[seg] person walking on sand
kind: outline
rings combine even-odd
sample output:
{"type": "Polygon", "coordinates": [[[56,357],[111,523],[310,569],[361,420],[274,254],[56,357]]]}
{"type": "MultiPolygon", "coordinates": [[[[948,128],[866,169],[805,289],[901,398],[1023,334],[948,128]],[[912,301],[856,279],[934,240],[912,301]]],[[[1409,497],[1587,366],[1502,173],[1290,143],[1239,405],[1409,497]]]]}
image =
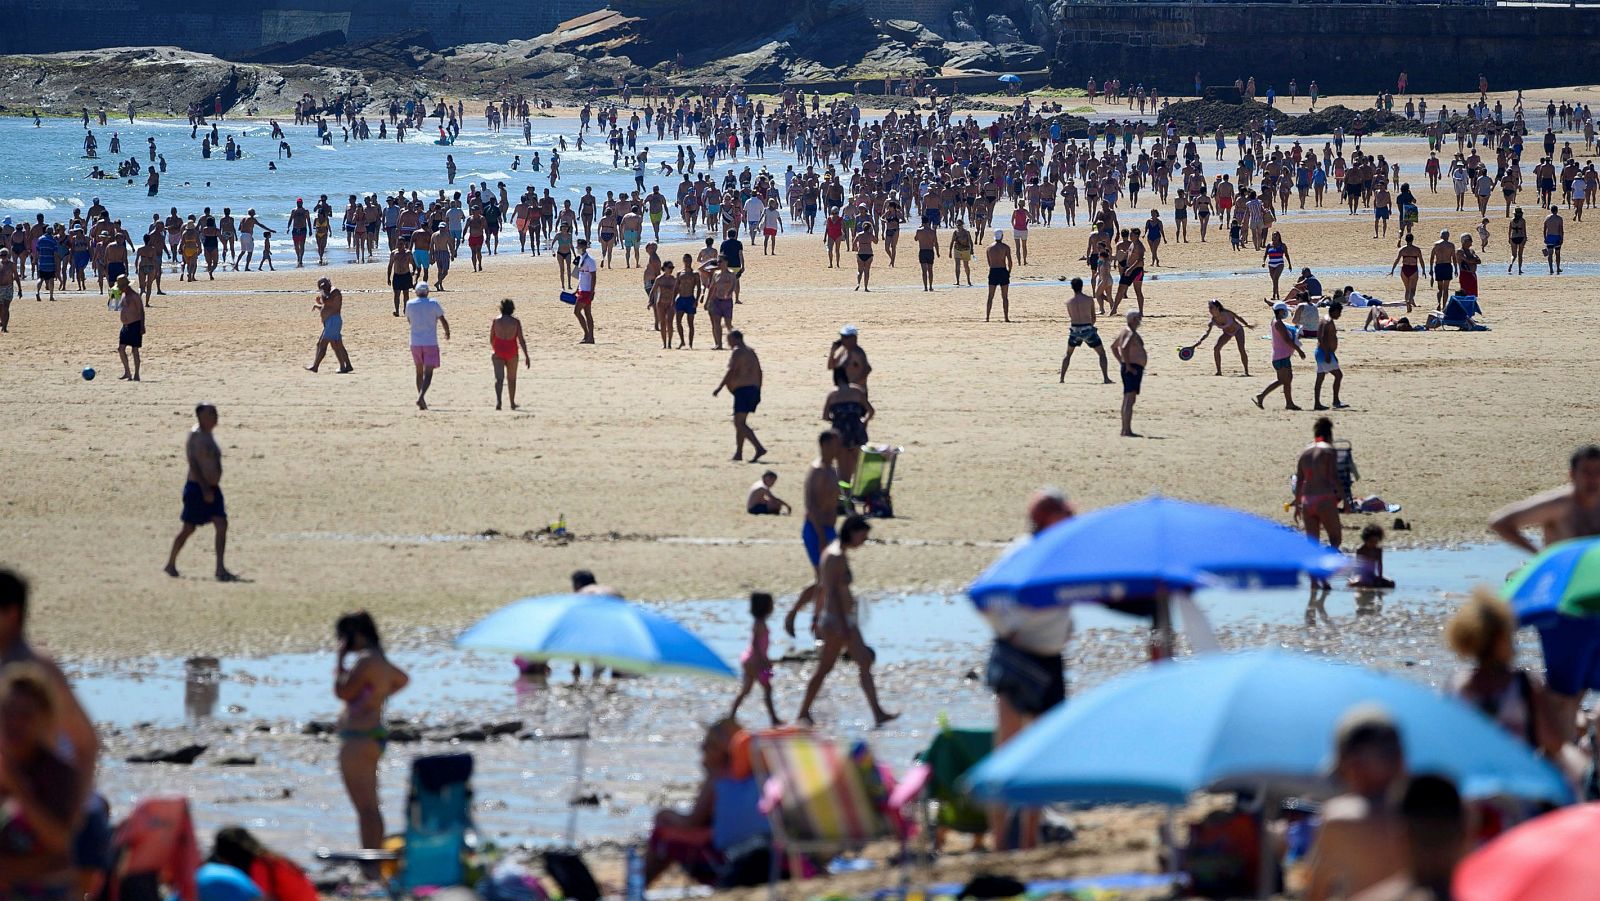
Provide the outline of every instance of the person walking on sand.
{"type": "Polygon", "coordinates": [[[1422,264],[1422,250],[1414,245],[1414,237],[1408,233],[1404,238],[1404,244],[1399,250],[1391,268],[1390,275],[1394,274],[1396,267],[1400,268],[1401,277],[1404,288],[1404,298],[1408,314],[1414,309],[1416,291],[1422,264]]]}
{"type": "Polygon", "coordinates": [[[986,258],[989,266],[988,289],[985,322],[991,321],[994,297],[997,288],[1001,294],[1004,321],[1009,323],[1009,288],[1012,263],[1012,250],[1004,241],[1005,234],[1003,229],[994,229],[994,242],[986,250],[986,258]]]}
{"type": "Polygon", "coordinates": [[[1537,554],[1541,548],[1523,535],[1522,529],[1539,528],[1545,548],[1566,539],[1600,535],[1600,445],[1590,444],[1578,448],[1569,459],[1569,484],[1543,492],[1495,511],[1490,520],[1490,528],[1503,540],[1532,554],[1537,554]]]}
{"type": "Polygon", "coordinates": [[[1065,304],[1069,318],[1069,330],[1068,347],[1062,361],[1058,383],[1063,383],[1074,351],[1080,345],[1087,344],[1098,356],[1104,384],[1110,384],[1107,355],[1096,326],[1096,316],[1093,299],[1083,292],[1084,281],[1076,276],[1070,283],[1074,293],[1065,304]]]}
{"type": "Polygon", "coordinates": [[[517,410],[516,395],[516,386],[519,346],[524,365],[531,367],[531,362],[521,322],[513,315],[515,308],[514,301],[506,297],[500,304],[501,315],[491,322],[490,340],[495,381],[496,410],[502,410],[502,389],[508,391],[511,410],[517,410]]]}
{"type": "Polygon", "coordinates": [[[933,292],[934,266],[940,251],[937,231],[929,218],[924,217],[920,226],[914,233],[913,239],[918,248],[918,257],[923,291],[933,292]]]}
{"type": "Polygon", "coordinates": [[[770,633],[766,622],[773,612],[774,602],[770,593],[756,592],[750,595],[750,612],[752,619],[752,631],[749,645],[741,655],[742,683],[729,714],[729,718],[736,718],[742,704],[757,684],[761,685],[764,700],[772,727],[784,725],[775,709],[771,682],[773,674],[769,651],[770,633]]]}
{"type": "Polygon", "coordinates": [[[1141,437],[1132,431],[1131,425],[1134,406],[1142,388],[1142,383],[1148,359],[1143,339],[1138,330],[1143,317],[1136,309],[1125,314],[1127,325],[1113,343],[1112,352],[1118,362],[1123,388],[1123,396],[1121,408],[1121,437],[1141,437]]]}
{"type": "Polygon", "coordinates": [[[1455,265],[1457,250],[1448,230],[1442,230],[1439,239],[1430,248],[1430,258],[1431,272],[1436,290],[1437,309],[1442,310],[1449,295],[1449,285],[1455,274],[1455,265]]]}
{"type": "Polygon", "coordinates": [[[813,579],[800,593],[784,624],[785,632],[793,638],[796,634],[796,620],[801,611],[809,605],[812,609],[812,633],[816,633],[816,619],[819,608],[814,604],[818,587],[818,567],[822,549],[835,539],[839,502],[839,474],[835,465],[842,447],[841,437],[835,429],[827,428],[820,433],[818,439],[819,455],[809,466],[803,490],[804,520],[802,528],[802,543],[813,573],[813,579]]]}
{"type": "Polygon", "coordinates": [[[755,451],[749,462],[758,462],[767,452],[748,423],[748,416],[756,411],[761,401],[762,370],[757,353],[745,342],[742,331],[734,330],[727,335],[732,350],[725,375],[713,393],[714,398],[725,388],[729,389],[733,397],[733,418],[736,436],[736,451],[731,461],[743,461],[744,444],[749,440],[755,451]]]}
{"type": "Polygon", "coordinates": [[[118,286],[120,290],[118,310],[120,326],[117,351],[125,371],[119,380],[140,381],[142,343],[146,332],[144,302],[140,292],[129,283],[126,274],[118,277],[118,286]],[[132,368],[129,367],[129,354],[131,350],[132,368]]]}
{"type": "MultiPolygon", "coordinates": [[[[1066,699],[1064,650],[1072,638],[1073,624],[1069,605],[1036,608],[1013,604],[991,604],[983,611],[996,633],[985,671],[985,683],[995,694],[997,715],[993,746],[997,749],[1066,699]]],[[[1048,486],[1035,492],[1028,504],[1029,532],[1012,543],[1005,555],[1026,546],[1039,533],[1076,514],[1062,491],[1048,486]]],[[[998,806],[989,813],[993,849],[1008,850],[1012,814],[1020,814],[1017,849],[1027,849],[1037,845],[1041,812],[1035,808],[1018,811],[998,806]]]]}
{"type": "Polygon", "coordinates": [[[197,423],[188,436],[185,447],[188,470],[182,496],[181,529],[174,539],[164,572],[175,579],[180,575],[176,565],[178,555],[190,536],[201,526],[211,524],[215,530],[216,580],[224,582],[235,581],[238,577],[226,569],[224,562],[228,521],[224,498],[220,485],[222,474],[222,453],[213,433],[219,419],[217,408],[209,402],[201,402],[195,409],[197,423]]]}
{"type": "Polygon", "coordinates": [[[333,287],[329,278],[323,278],[318,281],[319,292],[312,308],[320,317],[322,328],[316,347],[314,362],[305,368],[312,373],[318,372],[327,351],[331,346],[340,365],[338,372],[344,374],[354,372],[342,339],[342,291],[333,287]]]}
{"type": "Polygon", "coordinates": [[[1564,221],[1559,212],[1559,208],[1555,206],[1550,206],[1550,215],[1545,218],[1543,225],[1543,231],[1545,247],[1544,254],[1547,260],[1550,274],[1562,274],[1561,250],[1564,242],[1564,221]]]}
{"type": "Polygon", "coordinates": [[[574,313],[584,334],[579,344],[595,344],[595,328],[592,310],[592,304],[596,289],[598,265],[589,252],[589,242],[581,239],[575,243],[580,256],[574,264],[577,286],[574,313]]]}
{"type": "Polygon", "coordinates": [[[426,395],[431,385],[434,372],[441,364],[440,351],[438,341],[438,329],[442,325],[446,341],[450,339],[450,328],[441,305],[430,297],[428,284],[424,282],[416,286],[416,296],[406,304],[405,311],[411,334],[411,351],[416,373],[417,405],[420,410],[427,410],[426,395]]]}
{"type": "Polygon", "coordinates": [[[1293,403],[1292,392],[1293,372],[1291,362],[1292,355],[1297,354],[1304,360],[1305,355],[1296,336],[1290,332],[1286,321],[1289,313],[1289,306],[1281,301],[1273,305],[1274,321],[1271,326],[1273,365],[1276,379],[1253,398],[1255,405],[1264,410],[1265,397],[1278,388],[1282,387],[1285,401],[1285,409],[1297,411],[1301,409],[1293,403]]]}
{"type": "Polygon", "coordinates": [[[899,714],[885,711],[879,701],[872,671],[876,653],[865,642],[860,631],[857,604],[852,592],[852,576],[847,552],[863,546],[872,528],[864,517],[852,514],[840,527],[838,537],[825,547],[820,556],[818,593],[821,610],[816,623],[816,632],[822,643],[816,668],[807,686],[796,720],[809,725],[814,724],[811,709],[822,687],[841,654],[847,652],[858,667],[860,683],[877,728],[898,718],[899,714]]]}
{"type": "Polygon", "coordinates": [[[1326,535],[1329,546],[1337,549],[1342,541],[1342,527],[1339,510],[1342,494],[1337,468],[1337,453],[1332,445],[1333,427],[1331,420],[1320,416],[1313,425],[1313,443],[1304,449],[1297,461],[1295,479],[1295,508],[1307,537],[1317,540],[1322,533],[1326,535]]]}
{"type": "Polygon", "coordinates": [[[357,815],[359,838],[363,849],[382,848],[385,833],[379,796],[378,773],[379,763],[388,743],[388,733],[383,716],[385,702],[409,685],[409,676],[385,656],[373,617],[364,610],[340,616],[335,625],[338,648],[334,680],[334,694],[345,706],[338,719],[339,763],[344,785],[357,815]]]}
{"type": "Polygon", "coordinates": [[[1337,321],[1342,316],[1343,304],[1335,300],[1328,308],[1326,318],[1322,319],[1316,332],[1316,346],[1314,351],[1317,373],[1314,385],[1314,409],[1319,410],[1329,409],[1321,402],[1323,381],[1329,373],[1333,376],[1332,393],[1332,408],[1342,409],[1348,406],[1340,401],[1340,391],[1343,375],[1337,355],[1338,339],[1337,321]]]}

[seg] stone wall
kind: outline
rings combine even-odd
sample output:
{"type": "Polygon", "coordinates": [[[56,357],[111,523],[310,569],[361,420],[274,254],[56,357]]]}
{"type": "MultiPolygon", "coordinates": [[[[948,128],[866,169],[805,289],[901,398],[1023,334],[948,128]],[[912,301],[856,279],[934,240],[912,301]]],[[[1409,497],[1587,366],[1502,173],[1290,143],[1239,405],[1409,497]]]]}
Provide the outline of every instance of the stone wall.
{"type": "Polygon", "coordinates": [[[1060,85],[1081,86],[1091,76],[1100,81],[1113,77],[1157,87],[1165,93],[1191,94],[1196,71],[1208,85],[1254,76],[1262,93],[1269,84],[1286,94],[1289,79],[1297,79],[1302,93],[1313,78],[1323,93],[1369,93],[1394,89],[1398,72],[1406,70],[1411,92],[1475,91],[1479,73],[1487,75],[1492,89],[1587,84],[1600,81],[1600,57],[1592,48],[1600,30],[1600,8],[1438,6],[1416,3],[1377,5],[1111,2],[1060,5],[1057,20],[1058,42],[1051,60],[1053,79],[1060,85]]]}

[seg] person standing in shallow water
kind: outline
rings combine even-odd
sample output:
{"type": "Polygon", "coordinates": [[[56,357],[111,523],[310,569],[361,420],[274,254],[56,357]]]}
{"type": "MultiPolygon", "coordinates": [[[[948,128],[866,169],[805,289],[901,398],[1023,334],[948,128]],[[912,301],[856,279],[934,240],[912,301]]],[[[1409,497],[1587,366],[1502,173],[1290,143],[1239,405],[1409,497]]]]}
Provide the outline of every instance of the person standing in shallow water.
{"type": "Polygon", "coordinates": [[[381,848],[384,837],[384,823],[378,794],[378,764],[386,748],[388,733],[384,725],[383,710],[385,702],[408,685],[409,675],[388,660],[382,648],[374,620],[367,611],[360,611],[340,616],[335,625],[338,649],[334,680],[334,694],[345,706],[338,720],[339,762],[344,784],[357,816],[362,849],[381,848]]]}
{"type": "Polygon", "coordinates": [[[823,550],[820,557],[818,590],[820,611],[815,630],[822,643],[817,666],[807,686],[796,721],[809,725],[813,723],[811,709],[826,679],[841,655],[847,651],[858,668],[861,687],[874,719],[874,727],[880,727],[897,718],[900,714],[885,711],[880,704],[872,671],[876,652],[866,644],[860,630],[858,605],[851,587],[853,579],[847,554],[865,543],[872,526],[863,516],[851,515],[840,527],[837,538],[823,550]]]}

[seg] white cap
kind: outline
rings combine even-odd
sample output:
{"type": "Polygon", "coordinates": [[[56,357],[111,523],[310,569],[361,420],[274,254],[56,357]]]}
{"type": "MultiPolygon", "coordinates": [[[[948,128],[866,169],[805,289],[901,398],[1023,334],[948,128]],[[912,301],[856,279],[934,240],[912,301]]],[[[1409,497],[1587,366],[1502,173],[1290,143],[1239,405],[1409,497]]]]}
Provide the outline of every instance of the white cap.
{"type": "Polygon", "coordinates": [[[1288,304],[1283,302],[1276,302],[1272,308],[1275,312],[1280,311],[1288,312],[1290,308],[1288,304]]]}
{"type": "Polygon", "coordinates": [[[1004,229],[995,229],[994,232],[995,240],[998,241],[1003,240],[1004,236],[1004,229]]]}
{"type": "Polygon", "coordinates": [[[843,337],[850,337],[857,336],[859,333],[858,327],[853,324],[847,324],[840,328],[839,334],[843,337]]]}
{"type": "Polygon", "coordinates": [[[415,294],[419,297],[426,297],[429,293],[429,284],[425,283],[419,284],[415,287],[415,294]]]}

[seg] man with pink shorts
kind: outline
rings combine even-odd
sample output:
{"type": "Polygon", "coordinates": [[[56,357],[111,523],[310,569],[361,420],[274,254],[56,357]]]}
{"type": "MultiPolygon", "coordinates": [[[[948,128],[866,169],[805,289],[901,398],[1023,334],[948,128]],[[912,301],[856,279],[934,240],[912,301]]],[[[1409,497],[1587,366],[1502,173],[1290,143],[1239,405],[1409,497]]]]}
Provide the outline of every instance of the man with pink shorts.
{"type": "Polygon", "coordinates": [[[406,303],[405,312],[411,331],[411,352],[416,371],[417,405],[420,410],[427,410],[425,398],[431,383],[434,371],[440,366],[440,353],[438,339],[438,329],[442,325],[445,339],[450,339],[450,328],[441,305],[430,297],[428,285],[424,282],[416,286],[416,296],[406,303]]]}

